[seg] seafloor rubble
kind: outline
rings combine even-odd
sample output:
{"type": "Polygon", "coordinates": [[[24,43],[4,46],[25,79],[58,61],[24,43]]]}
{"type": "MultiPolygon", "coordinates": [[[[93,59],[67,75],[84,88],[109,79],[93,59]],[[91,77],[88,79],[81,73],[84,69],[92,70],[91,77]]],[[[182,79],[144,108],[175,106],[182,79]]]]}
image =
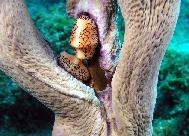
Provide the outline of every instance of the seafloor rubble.
{"type": "MultiPolygon", "coordinates": [[[[161,66],[159,76],[157,101],[154,116],[153,126],[154,128],[154,136],[185,136],[189,135],[189,86],[189,34],[189,28],[187,27],[189,24],[189,9],[187,8],[189,5],[189,0],[182,0],[181,12],[175,33],[161,66]]],[[[0,72],[0,135],[13,136],[30,136],[28,135],[36,136],[51,135],[51,133],[54,118],[53,113],[41,104],[34,98],[26,93],[15,83],[2,72],[0,72]]],[[[52,43],[52,47],[56,54],[58,54],[62,51],[66,51],[72,54],[74,50],[68,46],[72,27],[75,20],[67,18],[66,13],[65,1],[53,0],[27,0],[27,4],[35,24],[47,40],[52,43]]],[[[120,41],[123,41],[123,22],[123,20],[120,13],[117,19],[118,30],[119,30],[120,41]]]]}

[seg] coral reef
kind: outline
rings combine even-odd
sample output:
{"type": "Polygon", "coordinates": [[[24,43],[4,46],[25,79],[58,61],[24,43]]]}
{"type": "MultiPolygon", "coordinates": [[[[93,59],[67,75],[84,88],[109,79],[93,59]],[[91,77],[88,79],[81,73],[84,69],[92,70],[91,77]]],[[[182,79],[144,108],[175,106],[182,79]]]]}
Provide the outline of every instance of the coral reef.
{"type": "Polygon", "coordinates": [[[165,57],[161,66],[160,75],[159,73],[158,92],[158,96],[156,104],[156,108],[154,114],[154,136],[160,136],[158,135],[165,136],[181,136],[179,135],[185,136],[189,135],[189,104],[188,106],[189,100],[189,60],[188,62],[189,57],[189,53],[184,52],[180,52],[172,49],[169,49],[165,57]]]}
{"type": "Polygon", "coordinates": [[[67,14],[66,13],[66,6],[64,1],[60,1],[58,0],[54,1],[48,0],[43,0],[44,2],[38,1],[40,0],[36,0],[32,1],[28,0],[27,1],[28,8],[33,20],[34,20],[35,25],[40,31],[43,35],[52,45],[53,50],[57,53],[59,53],[63,51],[66,51],[72,54],[73,54],[73,50],[69,45],[69,41],[71,33],[72,28],[74,24],[74,19],[68,18],[67,14]]]}
{"type": "Polygon", "coordinates": [[[0,72],[0,135],[3,136],[25,136],[25,135],[29,136],[30,134],[33,136],[42,136],[47,135],[45,136],[50,136],[52,130],[54,119],[54,115],[50,110],[45,107],[33,97],[24,91],[15,83],[2,72],[0,72]]]}
{"type": "MultiPolygon", "coordinates": [[[[157,99],[153,125],[154,129],[154,136],[185,136],[189,135],[189,105],[188,107],[189,99],[189,62],[187,61],[189,58],[189,39],[188,35],[189,29],[186,27],[189,23],[189,12],[187,7],[189,4],[189,0],[183,0],[181,7],[181,14],[179,18],[177,27],[172,41],[163,61],[159,75],[158,90],[158,97],[157,99]]],[[[52,112],[39,103],[36,99],[24,92],[20,87],[1,72],[0,75],[0,135],[15,136],[33,135],[32,136],[48,135],[52,128],[54,116],[52,112]],[[52,121],[52,125],[48,123],[52,121]]],[[[69,19],[65,13],[66,9],[65,2],[57,0],[45,0],[41,1],[37,0],[27,0],[28,7],[33,20],[34,20],[35,24],[44,36],[49,42],[53,43],[52,48],[58,54],[63,51],[66,51],[73,54],[73,50],[68,46],[69,42],[69,39],[74,21],[73,19],[69,19]],[[67,23],[67,26],[63,25],[67,23]]],[[[117,25],[119,26],[118,30],[124,30],[122,23],[121,15],[119,14],[117,25]]],[[[123,31],[120,31],[120,36],[123,40],[123,31]]]]}
{"type": "Polygon", "coordinates": [[[174,34],[169,47],[162,63],[159,75],[158,88],[158,95],[156,103],[156,108],[155,108],[153,125],[154,127],[154,136],[160,136],[158,135],[165,136],[189,136],[189,105],[188,107],[189,99],[189,61],[188,63],[189,55],[189,39],[188,35],[189,31],[188,24],[189,26],[189,9],[187,8],[189,5],[189,0],[182,0],[181,8],[176,30],[174,34]]]}

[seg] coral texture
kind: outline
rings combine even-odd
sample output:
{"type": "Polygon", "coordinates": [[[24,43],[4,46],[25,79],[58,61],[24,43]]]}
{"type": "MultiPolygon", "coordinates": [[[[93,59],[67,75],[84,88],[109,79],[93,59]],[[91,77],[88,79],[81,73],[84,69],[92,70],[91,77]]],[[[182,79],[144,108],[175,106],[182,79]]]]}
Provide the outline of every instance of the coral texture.
{"type": "Polygon", "coordinates": [[[180,1],[165,1],[161,0],[149,1],[145,1],[121,0],[119,1],[122,11],[122,13],[126,23],[125,33],[125,45],[122,49],[119,61],[112,83],[112,101],[113,109],[116,115],[118,121],[120,125],[121,135],[142,135],[152,135],[152,122],[154,108],[155,104],[156,94],[156,87],[159,70],[160,65],[166,49],[169,43],[174,31],[179,12],[179,6],[180,1]]]}
{"type": "MultiPolygon", "coordinates": [[[[178,15],[179,5],[179,1],[163,1],[156,0],[148,2],[140,1],[119,1],[126,24],[125,45],[122,50],[120,58],[116,72],[113,78],[112,87],[112,101],[113,107],[111,108],[111,103],[106,103],[106,100],[110,101],[111,95],[107,95],[109,99],[98,98],[95,94],[93,89],[86,86],[72,77],[72,76],[58,66],[48,42],[47,43],[35,28],[28,14],[23,0],[3,0],[0,4],[0,17],[2,21],[0,24],[0,52],[0,68],[15,80],[31,94],[52,110],[55,114],[55,119],[53,135],[69,135],[73,136],[82,135],[103,135],[101,136],[110,135],[125,135],[151,135],[152,131],[151,124],[154,105],[156,94],[155,90],[156,88],[159,66],[171,37],[173,33],[178,15]],[[114,120],[109,124],[109,115],[112,115],[114,120]],[[116,127],[110,126],[116,122],[116,127]],[[104,102],[102,104],[100,100],[104,102]],[[112,112],[114,114],[108,114],[112,112]]],[[[100,15],[104,15],[105,19],[99,18],[95,18],[98,26],[104,26],[104,28],[99,29],[102,47],[109,53],[103,56],[100,62],[105,64],[112,65],[111,50],[114,49],[115,42],[115,26],[112,12],[116,6],[108,1],[94,1],[83,5],[81,0],[70,13],[76,13],[83,10],[91,13],[91,15],[95,15],[97,6],[102,7],[102,11],[97,11],[100,15]],[[95,8],[87,11],[86,6],[92,4],[95,8]],[[105,22],[100,25],[100,21],[105,22]],[[106,63],[109,59],[111,63],[106,63]],[[110,18],[113,20],[108,20],[110,18]]],[[[104,64],[102,67],[107,70],[104,64]]],[[[114,70],[116,65],[113,66],[114,70]]]]}

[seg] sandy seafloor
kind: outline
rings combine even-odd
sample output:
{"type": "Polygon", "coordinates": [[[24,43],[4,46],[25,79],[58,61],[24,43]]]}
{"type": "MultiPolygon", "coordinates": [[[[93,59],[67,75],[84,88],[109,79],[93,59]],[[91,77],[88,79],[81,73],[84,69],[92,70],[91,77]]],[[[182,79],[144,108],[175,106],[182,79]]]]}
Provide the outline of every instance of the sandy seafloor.
{"type": "MultiPolygon", "coordinates": [[[[153,123],[154,131],[153,136],[189,136],[189,0],[182,0],[180,15],[175,32],[165,56],[161,66],[158,83],[158,93],[156,106],[154,114],[154,119],[153,123]]],[[[51,134],[54,118],[54,114],[41,104],[34,98],[26,93],[15,83],[2,72],[0,72],[0,136],[51,136],[51,134]]],[[[27,0],[28,8],[36,26],[47,40],[53,44],[53,49],[57,54],[64,50],[70,53],[74,52],[68,45],[70,33],[74,20],[67,17],[66,13],[65,0],[27,0]]],[[[119,13],[117,21],[118,29],[123,30],[124,27],[122,18],[119,13]]],[[[124,31],[119,31],[120,38],[123,38],[124,31]]]]}

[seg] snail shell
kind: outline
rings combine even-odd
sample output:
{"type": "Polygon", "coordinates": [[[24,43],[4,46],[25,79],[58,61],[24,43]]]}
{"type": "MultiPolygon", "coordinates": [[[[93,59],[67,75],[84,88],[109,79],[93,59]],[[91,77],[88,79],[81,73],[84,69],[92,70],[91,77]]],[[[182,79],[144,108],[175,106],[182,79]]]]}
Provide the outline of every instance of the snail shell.
{"type": "Polygon", "coordinates": [[[70,45],[74,48],[76,53],[76,57],[80,59],[91,59],[93,56],[95,52],[96,48],[98,44],[98,33],[97,26],[94,20],[90,19],[89,17],[85,15],[81,15],[77,20],[72,30],[72,34],[70,40],[70,45]]]}
{"type": "Polygon", "coordinates": [[[71,74],[76,78],[79,80],[86,81],[90,79],[90,73],[89,71],[83,63],[82,60],[87,59],[91,59],[93,56],[97,47],[98,43],[98,33],[97,26],[94,20],[90,19],[87,15],[81,15],[76,21],[74,27],[73,27],[71,36],[70,40],[70,44],[75,50],[76,55],[74,56],[71,55],[65,52],[61,53],[58,59],[58,61],[59,65],[65,69],[65,70],[71,74]]]}
{"type": "Polygon", "coordinates": [[[65,70],[71,74],[76,78],[79,80],[84,81],[86,81],[90,79],[90,74],[88,70],[83,63],[83,62],[76,57],[71,55],[66,52],[62,52],[59,57],[58,60],[59,65],[65,69],[65,70]]]}

